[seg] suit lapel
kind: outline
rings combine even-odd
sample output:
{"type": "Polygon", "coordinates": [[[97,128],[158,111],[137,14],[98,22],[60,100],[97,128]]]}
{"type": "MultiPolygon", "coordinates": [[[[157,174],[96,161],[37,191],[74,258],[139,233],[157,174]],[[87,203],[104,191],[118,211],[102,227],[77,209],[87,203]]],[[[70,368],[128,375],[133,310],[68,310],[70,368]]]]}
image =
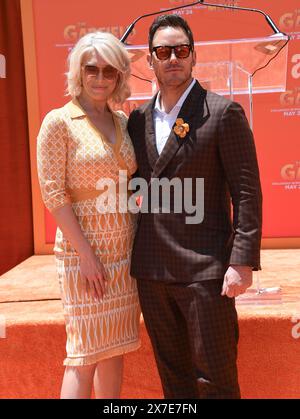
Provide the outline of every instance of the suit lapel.
{"type": "Polygon", "coordinates": [[[158,177],[172,159],[173,157],[184,143],[190,138],[193,128],[194,120],[197,120],[197,125],[201,123],[201,119],[205,116],[203,111],[206,92],[197,81],[196,82],[184,103],[178,115],[178,118],[182,118],[184,122],[189,124],[190,130],[186,137],[182,138],[176,135],[172,129],[167,141],[160,155],[159,156],[156,148],[154,127],[153,122],[152,111],[151,114],[153,133],[153,144],[157,156],[152,175],[153,178],[158,177]]]}
{"type": "Polygon", "coordinates": [[[153,169],[159,156],[156,146],[155,130],[154,126],[153,115],[153,109],[156,98],[156,94],[151,100],[145,110],[145,124],[146,144],[146,148],[149,161],[151,168],[153,169]]]}

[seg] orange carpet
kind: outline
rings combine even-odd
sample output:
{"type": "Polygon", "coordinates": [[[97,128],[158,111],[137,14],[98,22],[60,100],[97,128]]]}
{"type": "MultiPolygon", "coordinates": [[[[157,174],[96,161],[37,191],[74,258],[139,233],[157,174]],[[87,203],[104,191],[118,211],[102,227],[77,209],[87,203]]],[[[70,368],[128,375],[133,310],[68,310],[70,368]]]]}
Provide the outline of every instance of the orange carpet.
{"type": "MultiPolygon", "coordinates": [[[[53,256],[34,256],[0,277],[0,398],[59,398],[63,370],[62,362],[65,356],[65,331],[61,305],[53,260],[53,256]],[[1,337],[4,332],[5,321],[5,337],[1,337]]],[[[263,270],[259,278],[262,287],[281,285],[282,289],[281,298],[264,300],[257,297],[255,301],[237,302],[240,324],[239,358],[238,362],[242,398],[300,398],[300,250],[263,250],[262,255],[263,270]]],[[[142,347],[137,351],[126,355],[122,398],[162,398],[162,392],[148,336],[141,319],[141,329],[142,347]]]]}

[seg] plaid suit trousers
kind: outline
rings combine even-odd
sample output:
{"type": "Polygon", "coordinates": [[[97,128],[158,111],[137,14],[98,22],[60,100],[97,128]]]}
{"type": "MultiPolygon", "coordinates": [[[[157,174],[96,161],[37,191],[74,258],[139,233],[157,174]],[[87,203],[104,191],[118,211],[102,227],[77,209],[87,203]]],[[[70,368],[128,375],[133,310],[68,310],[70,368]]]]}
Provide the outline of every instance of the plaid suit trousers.
{"type": "Polygon", "coordinates": [[[221,295],[223,279],[201,281],[187,284],[181,283],[171,283],[149,280],[138,280],[139,297],[146,327],[152,344],[165,398],[169,399],[190,398],[200,399],[205,398],[219,399],[224,398],[240,398],[240,392],[238,383],[236,362],[237,358],[238,324],[234,300],[221,295]]]}

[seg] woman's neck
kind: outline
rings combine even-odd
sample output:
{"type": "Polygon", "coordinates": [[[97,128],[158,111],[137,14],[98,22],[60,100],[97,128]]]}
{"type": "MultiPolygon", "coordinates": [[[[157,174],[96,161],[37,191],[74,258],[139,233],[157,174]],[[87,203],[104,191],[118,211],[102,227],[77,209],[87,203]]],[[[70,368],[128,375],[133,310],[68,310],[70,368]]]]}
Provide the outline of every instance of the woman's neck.
{"type": "Polygon", "coordinates": [[[77,99],[83,109],[88,113],[94,114],[103,115],[110,112],[109,108],[106,101],[100,101],[94,100],[87,96],[83,94],[81,94],[77,99]]]}

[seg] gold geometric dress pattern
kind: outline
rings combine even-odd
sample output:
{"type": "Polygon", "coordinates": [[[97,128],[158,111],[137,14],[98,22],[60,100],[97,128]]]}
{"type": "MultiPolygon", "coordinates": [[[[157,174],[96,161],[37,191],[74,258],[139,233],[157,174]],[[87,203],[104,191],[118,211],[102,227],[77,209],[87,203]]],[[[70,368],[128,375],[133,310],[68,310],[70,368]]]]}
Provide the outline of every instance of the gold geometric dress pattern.
{"type": "Polygon", "coordinates": [[[122,111],[112,112],[117,134],[116,144],[109,143],[105,137],[91,122],[76,99],[61,108],[53,110],[47,114],[42,124],[38,137],[37,151],[39,180],[44,203],[50,212],[65,205],[70,204],[84,234],[104,266],[108,282],[106,292],[102,301],[96,300],[85,292],[80,273],[80,262],[78,254],[59,228],[57,228],[54,250],[65,319],[67,336],[66,350],[67,354],[64,365],[77,366],[90,364],[135,350],[140,346],[139,329],[140,309],[135,278],[130,277],[130,264],[132,247],[136,226],[136,215],[129,212],[120,212],[117,201],[116,212],[102,213],[97,208],[98,192],[96,187],[99,180],[107,178],[118,184],[120,170],[127,170],[128,180],[137,169],[134,151],[127,130],[127,117],[122,111]]]}

